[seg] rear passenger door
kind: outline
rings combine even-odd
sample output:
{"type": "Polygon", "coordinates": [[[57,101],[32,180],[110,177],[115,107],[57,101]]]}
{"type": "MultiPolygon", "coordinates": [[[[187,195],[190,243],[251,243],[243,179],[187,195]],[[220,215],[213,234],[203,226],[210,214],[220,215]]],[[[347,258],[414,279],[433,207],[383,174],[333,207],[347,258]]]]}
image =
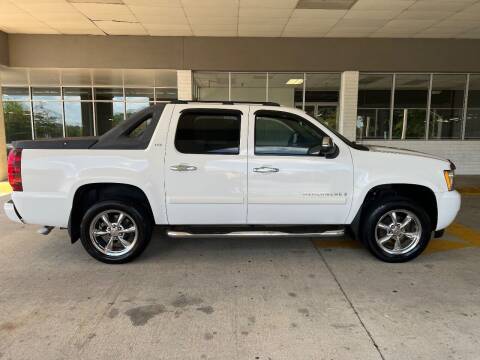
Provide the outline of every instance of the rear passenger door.
{"type": "Polygon", "coordinates": [[[179,225],[239,224],[246,224],[247,134],[248,106],[224,106],[220,109],[202,106],[192,108],[186,105],[177,105],[172,115],[167,138],[165,165],[166,204],[168,224],[179,225]]]}

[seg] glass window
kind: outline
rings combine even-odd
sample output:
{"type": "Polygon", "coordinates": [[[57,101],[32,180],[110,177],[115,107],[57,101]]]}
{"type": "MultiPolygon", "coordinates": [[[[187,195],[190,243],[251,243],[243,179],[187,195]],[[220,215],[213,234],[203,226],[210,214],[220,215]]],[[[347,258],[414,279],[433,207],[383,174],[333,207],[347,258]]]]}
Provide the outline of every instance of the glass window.
{"type": "Polygon", "coordinates": [[[397,74],[395,78],[394,108],[392,130],[392,139],[421,139],[425,138],[427,110],[428,97],[430,78],[430,74],[397,74]]]}
{"type": "MultiPolygon", "coordinates": [[[[329,74],[313,73],[306,73],[305,94],[305,109],[307,113],[323,124],[331,128],[336,129],[338,128],[338,109],[340,85],[340,74],[336,73],[329,74]]],[[[301,104],[301,100],[302,92],[296,92],[296,106],[301,104]]]]}
{"type": "Polygon", "coordinates": [[[58,101],[33,101],[33,114],[35,135],[35,139],[56,138],[63,137],[62,103],[58,101]]]}
{"type": "Polygon", "coordinates": [[[127,100],[126,107],[126,117],[128,118],[133,114],[139,111],[148,107],[153,104],[154,96],[153,89],[145,89],[127,88],[125,90],[126,102],[127,100]]]}
{"type": "Polygon", "coordinates": [[[464,100],[466,81],[466,75],[442,75],[435,74],[433,78],[431,98],[431,106],[429,130],[429,137],[432,139],[456,139],[461,138],[464,100]]]}
{"type": "Polygon", "coordinates": [[[465,139],[480,139],[480,75],[470,75],[468,101],[467,114],[465,128],[465,139]]]}
{"type": "Polygon", "coordinates": [[[156,101],[165,101],[176,100],[178,97],[178,90],[175,88],[157,88],[155,89],[156,101]]]}
{"type": "Polygon", "coordinates": [[[100,101],[123,101],[123,89],[121,88],[95,88],[94,90],[95,96],[95,100],[100,101]]]}
{"type": "Polygon", "coordinates": [[[364,139],[388,139],[390,130],[390,119],[391,97],[393,78],[393,74],[361,74],[359,78],[357,126],[357,137],[359,140],[364,139]]]}
{"type": "Polygon", "coordinates": [[[32,99],[34,100],[53,101],[57,101],[61,100],[61,92],[59,87],[32,87],[32,99]]]}
{"type": "MultiPolygon", "coordinates": [[[[298,103],[302,108],[304,75],[303,73],[269,73],[268,90],[268,101],[276,102],[285,106],[294,107],[298,103]]],[[[261,99],[257,101],[265,101],[261,99]]]]}
{"type": "Polygon", "coordinates": [[[8,143],[19,140],[32,140],[31,117],[31,113],[30,102],[26,101],[4,101],[3,104],[4,117],[5,121],[6,141],[8,143]]]}
{"type": "Polygon", "coordinates": [[[95,102],[95,109],[97,128],[97,134],[102,135],[109,130],[124,120],[124,102],[95,102]]]}
{"type": "Polygon", "coordinates": [[[129,102],[145,102],[154,101],[154,93],[153,88],[127,88],[125,89],[125,93],[126,101],[129,102]]]}
{"type": "Polygon", "coordinates": [[[267,77],[266,73],[231,73],[231,101],[249,101],[262,102],[266,101],[266,83],[267,77]]]}
{"type": "Polygon", "coordinates": [[[28,101],[30,99],[29,96],[29,91],[28,87],[2,87],[2,100],[5,101],[19,101],[24,100],[28,101]]]}
{"type": "Polygon", "coordinates": [[[197,154],[238,154],[240,141],[240,116],[236,114],[196,113],[186,113],[179,118],[175,139],[175,145],[178,151],[182,153],[197,154]]]}
{"type": "Polygon", "coordinates": [[[389,139],[389,135],[390,113],[390,109],[377,108],[375,109],[367,109],[359,108],[357,114],[357,136],[358,140],[367,139],[389,139]]]}
{"type": "Polygon", "coordinates": [[[30,84],[36,86],[49,86],[56,87],[60,86],[60,71],[56,69],[30,69],[29,74],[30,80],[30,84]]]}
{"type": "Polygon", "coordinates": [[[91,88],[81,87],[64,87],[63,90],[63,96],[64,100],[69,101],[91,101],[92,99],[92,92],[91,88]]]}
{"type": "Polygon", "coordinates": [[[154,104],[147,101],[144,102],[127,102],[126,105],[126,118],[128,118],[134,114],[154,104]]]}
{"type": "Polygon", "coordinates": [[[207,101],[211,100],[218,101],[224,100],[225,101],[229,100],[229,77],[228,73],[197,72],[195,72],[193,82],[194,97],[200,101],[207,101]]]}
{"type": "Polygon", "coordinates": [[[82,86],[80,85],[88,86],[92,86],[92,77],[90,69],[62,69],[61,72],[62,85],[67,86],[82,86]]]}
{"type": "Polygon", "coordinates": [[[306,120],[299,117],[294,117],[271,114],[262,115],[258,114],[255,120],[255,154],[264,155],[289,155],[293,156],[308,155],[317,155],[319,151],[315,151],[321,145],[324,134],[322,131],[315,127],[306,120]]]}
{"type": "Polygon", "coordinates": [[[67,137],[94,136],[93,127],[93,104],[90,102],[69,102],[65,101],[64,104],[65,117],[66,135],[67,137]]]}

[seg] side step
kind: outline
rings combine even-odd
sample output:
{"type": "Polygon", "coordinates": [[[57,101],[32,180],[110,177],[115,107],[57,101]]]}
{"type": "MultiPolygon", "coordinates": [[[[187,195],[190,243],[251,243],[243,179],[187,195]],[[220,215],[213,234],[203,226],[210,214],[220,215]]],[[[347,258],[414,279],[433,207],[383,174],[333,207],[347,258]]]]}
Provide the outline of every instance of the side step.
{"type": "Polygon", "coordinates": [[[344,228],[336,230],[329,230],[321,232],[294,232],[272,231],[236,231],[221,233],[222,232],[202,233],[196,233],[184,231],[167,230],[167,234],[169,237],[180,238],[216,238],[239,237],[334,237],[343,236],[345,232],[344,228]]]}

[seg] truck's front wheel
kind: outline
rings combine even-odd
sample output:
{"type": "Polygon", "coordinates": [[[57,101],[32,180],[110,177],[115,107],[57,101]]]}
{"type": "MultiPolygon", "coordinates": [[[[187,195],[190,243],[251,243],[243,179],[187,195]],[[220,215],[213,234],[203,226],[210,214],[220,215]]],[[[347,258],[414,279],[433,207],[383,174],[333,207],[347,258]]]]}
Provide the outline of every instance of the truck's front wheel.
{"type": "Polygon", "coordinates": [[[388,198],[376,202],[369,207],[363,222],[362,235],[363,242],[376,257],[387,262],[403,262],[411,260],[420,254],[426,247],[430,239],[432,230],[430,218],[423,208],[408,199],[400,198],[388,198]]]}
{"type": "Polygon", "coordinates": [[[149,241],[151,236],[151,224],[148,217],[142,208],[133,204],[116,201],[104,201],[91,206],[86,212],[81,223],[81,241],[84,247],[91,256],[100,261],[107,263],[124,263],[130,261],[140,254],[145,248],[149,241]]]}

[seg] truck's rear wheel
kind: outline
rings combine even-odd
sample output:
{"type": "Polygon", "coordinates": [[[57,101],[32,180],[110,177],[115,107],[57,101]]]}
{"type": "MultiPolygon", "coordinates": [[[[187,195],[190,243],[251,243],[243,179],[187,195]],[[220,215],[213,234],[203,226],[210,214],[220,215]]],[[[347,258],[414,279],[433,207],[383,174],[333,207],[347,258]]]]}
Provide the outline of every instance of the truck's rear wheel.
{"type": "Polygon", "coordinates": [[[408,199],[400,198],[389,198],[376,202],[369,207],[363,224],[362,233],[363,242],[376,257],[387,262],[403,262],[411,260],[419,255],[427,246],[431,236],[431,221],[424,209],[408,199]]]}
{"type": "Polygon", "coordinates": [[[87,210],[81,222],[81,241],[84,247],[91,256],[100,261],[107,263],[124,263],[130,261],[142,253],[149,241],[151,236],[151,224],[148,217],[142,208],[133,204],[116,201],[104,201],[94,205],[87,210]]]}

